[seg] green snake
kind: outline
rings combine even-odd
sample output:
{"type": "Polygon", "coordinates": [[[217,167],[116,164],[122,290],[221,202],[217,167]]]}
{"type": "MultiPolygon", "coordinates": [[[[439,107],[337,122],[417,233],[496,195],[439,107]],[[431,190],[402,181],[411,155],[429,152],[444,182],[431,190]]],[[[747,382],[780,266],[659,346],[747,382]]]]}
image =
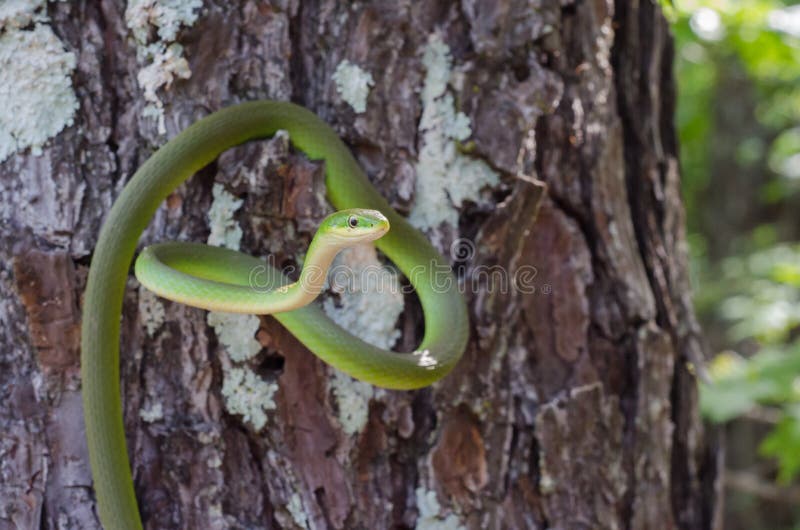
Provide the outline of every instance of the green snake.
{"type": "Polygon", "coordinates": [[[108,530],[142,528],[126,447],[121,401],[119,357],[120,321],[126,283],[138,240],[162,201],[184,181],[229,148],[254,139],[270,137],[280,130],[287,131],[293,145],[312,159],[324,160],[328,200],[340,211],[326,218],[312,241],[299,279],[295,283],[259,259],[230,250],[189,243],[165,243],[144,249],[136,263],[136,272],[143,284],[162,295],[208,309],[271,314],[320,359],[358,379],[389,389],[412,389],[427,386],[446,375],[459,360],[468,342],[468,310],[448,263],[419,231],[398,214],[371,184],[351,153],[332,128],[308,109],[287,102],[258,101],[225,108],[194,123],[155,152],[132,177],[115,202],[101,230],[91,263],[84,300],[81,346],[81,377],[87,440],[100,520],[108,530]],[[381,349],[362,341],[329,319],[318,304],[308,304],[320,289],[319,274],[339,248],[370,239],[403,272],[417,292],[424,314],[424,338],[413,353],[398,353],[381,349]],[[253,271],[259,271],[258,288],[253,288],[253,271]],[[315,265],[317,274],[305,274],[310,265],[315,265]]]}

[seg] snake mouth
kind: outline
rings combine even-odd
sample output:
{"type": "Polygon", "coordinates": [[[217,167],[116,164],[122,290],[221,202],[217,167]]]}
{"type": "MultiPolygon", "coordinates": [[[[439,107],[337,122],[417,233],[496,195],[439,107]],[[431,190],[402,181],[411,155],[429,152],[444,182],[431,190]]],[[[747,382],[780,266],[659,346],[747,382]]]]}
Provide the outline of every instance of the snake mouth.
{"type": "Polygon", "coordinates": [[[388,220],[381,212],[374,210],[375,215],[375,219],[373,227],[378,234],[376,239],[386,234],[390,229],[390,224],[388,220]]]}
{"type": "Polygon", "coordinates": [[[380,221],[382,222],[377,222],[372,225],[368,225],[356,238],[359,242],[369,242],[377,240],[383,237],[390,230],[390,226],[388,221],[380,221]]]}
{"type": "Polygon", "coordinates": [[[380,211],[374,210],[360,210],[361,219],[360,223],[367,229],[372,232],[372,237],[368,240],[376,240],[384,236],[390,229],[390,224],[387,218],[380,211]]]}

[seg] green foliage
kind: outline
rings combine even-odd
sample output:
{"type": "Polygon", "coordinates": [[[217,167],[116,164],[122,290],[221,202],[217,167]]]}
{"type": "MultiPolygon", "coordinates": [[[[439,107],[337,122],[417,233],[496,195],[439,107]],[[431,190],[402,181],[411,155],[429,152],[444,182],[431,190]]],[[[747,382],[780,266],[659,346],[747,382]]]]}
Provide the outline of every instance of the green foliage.
{"type": "Polygon", "coordinates": [[[697,309],[707,328],[717,329],[716,347],[723,351],[710,363],[711,383],[701,384],[701,407],[712,421],[726,421],[766,405],[781,418],[760,447],[761,454],[779,462],[779,480],[788,481],[800,474],[800,280],[800,245],[777,242],[785,233],[777,218],[764,218],[763,212],[783,212],[785,224],[800,226],[800,213],[795,213],[800,196],[800,6],[776,0],[691,0],[664,7],[673,24],[676,41],[676,67],[679,95],[677,119],[681,144],[681,157],[697,309]],[[706,214],[707,202],[720,178],[752,175],[750,210],[739,214],[756,218],[748,230],[720,243],[718,227],[740,220],[706,214]],[[742,130],[726,128],[720,115],[747,104],[742,130]],[[736,174],[721,176],[717,167],[721,137],[733,160],[725,160],[727,172],[734,168],[736,174]],[[711,256],[710,247],[725,248],[726,256],[711,256]],[[736,354],[731,348],[746,350],[751,354],[736,354]]]}
{"type": "Polygon", "coordinates": [[[726,421],[749,411],[759,404],[766,405],[787,405],[787,410],[794,410],[800,397],[800,386],[797,375],[800,371],[800,347],[797,346],[788,351],[768,349],[763,350],[749,359],[745,359],[732,352],[724,352],[716,356],[711,365],[713,384],[701,384],[701,407],[706,416],[717,422],[726,421]]]}
{"type": "Polygon", "coordinates": [[[728,334],[730,338],[737,341],[755,337],[761,344],[780,345],[788,341],[791,333],[800,323],[800,257],[800,246],[777,245],[745,256],[733,256],[723,261],[720,280],[725,283],[717,287],[718,292],[724,287],[728,294],[719,306],[718,313],[730,323],[728,334]]]}
{"type": "Polygon", "coordinates": [[[769,406],[781,412],[782,418],[761,445],[761,454],[776,459],[779,465],[779,479],[787,483],[800,472],[800,341],[793,338],[800,326],[800,245],[775,245],[761,251],[725,259],[720,268],[721,274],[715,282],[707,281],[703,291],[712,291],[711,298],[719,297],[723,300],[717,305],[719,314],[727,324],[728,339],[732,341],[754,340],[763,347],[747,359],[732,351],[725,351],[715,357],[709,367],[712,382],[701,384],[701,409],[706,416],[715,422],[723,422],[749,412],[758,406],[769,406]]]}
{"type": "MultiPolygon", "coordinates": [[[[791,159],[800,152],[797,140],[800,131],[781,138],[781,134],[800,123],[800,10],[791,19],[792,8],[777,0],[715,0],[707,1],[693,0],[678,2],[667,12],[672,18],[677,47],[676,68],[680,96],[677,117],[682,148],[681,157],[690,229],[695,229],[698,210],[702,207],[697,198],[708,189],[712,168],[710,157],[715,134],[714,114],[720,104],[737,105],[736,101],[722,100],[721,79],[745,76],[758,101],[755,116],[758,125],[763,128],[758,135],[742,135],[737,146],[737,161],[742,168],[757,163],[769,152],[770,167],[775,175],[798,179],[800,158],[791,159]],[[788,25],[786,20],[794,20],[793,34],[776,29],[788,25]],[[795,171],[785,171],[790,165],[795,171]]],[[[766,201],[798,191],[794,187],[778,186],[778,192],[767,187],[760,194],[766,201]]]]}
{"type": "Polygon", "coordinates": [[[795,404],[787,409],[786,414],[761,445],[761,453],[767,456],[773,457],[778,460],[780,467],[778,479],[785,483],[800,473],[800,451],[796,450],[800,447],[800,405],[795,404]]]}
{"type": "Polygon", "coordinates": [[[769,164],[771,169],[776,173],[791,179],[800,179],[800,127],[795,127],[786,130],[779,134],[772,144],[769,155],[769,164]]]}

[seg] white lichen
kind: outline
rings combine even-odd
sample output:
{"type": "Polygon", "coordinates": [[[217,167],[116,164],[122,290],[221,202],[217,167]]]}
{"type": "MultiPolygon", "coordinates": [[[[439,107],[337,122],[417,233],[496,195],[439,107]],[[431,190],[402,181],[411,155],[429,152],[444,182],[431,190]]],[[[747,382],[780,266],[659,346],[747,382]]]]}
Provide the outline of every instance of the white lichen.
{"type": "Polygon", "coordinates": [[[419,486],[415,491],[416,495],[417,508],[419,514],[415,528],[418,530],[462,530],[466,528],[455,514],[450,514],[444,518],[440,516],[441,508],[435,492],[419,486]]]}
{"type": "Polygon", "coordinates": [[[217,442],[217,435],[214,433],[200,431],[197,435],[197,440],[201,443],[207,445],[217,442]]]}
{"type": "MultiPolygon", "coordinates": [[[[551,473],[544,453],[539,451],[538,462],[540,472],[539,485],[540,492],[544,495],[552,495],[556,490],[557,484],[556,480],[551,473]]],[[[556,413],[563,416],[563,411],[559,409],[556,413]]],[[[554,406],[552,403],[544,406],[550,407],[554,406]]],[[[562,417],[561,420],[566,419],[562,417]]]]}
{"type": "Polygon", "coordinates": [[[183,56],[183,47],[179,44],[172,44],[166,47],[157,47],[153,52],[150,64],[142,68],[137,75],[137,80],[144,93],[143,98],[149,103],[143,110],[143,116],[157,118],[159,134],[166,134],[166,127],[163,109],[163,103],[156,92],[163,88],[168,89],[176,79],[190,79],[191,73],[188,62],[183,56]]]}
{"type": "Polygon", "coordinates": [[[144,422],[148,423],[152,423],[159,420],[163,418],[163,405],[159,402],[155,402],[148,408],[144,408],[140,409],[139,413],[140,417],[144,422]]]}
{"type": "Polygon", "coordinates": [[[347,60],[343,60],[337,67],[332,77],[336,85],[337,91],[342,99],[351,106],[356,113],[362,113],[366,111],[366,104],[370,89],[375,84],[371,74],[363,69],[347,60]]]}
{"type": "Polygon", "coordinates": [[[276,383],[264,381],[248,368],[232,368],[225,371],[222,392],[227,410],[232,414],[241,415],[244,421],[251,424],[256,431],[261,430],[267,422],[266,412],[275,409],[274,395],[278,388],[276,383]]]}
{"type": "MultiPolygon", "coordinates": [[[[217,312],[209,312],[207,316],[207,323],[214,328],[219,341],[232,359],[237,362],[243,362],[253,357],[260,349],[260,345],[254,337],[259,328],[260,322],[257,316],[217,312]]],[[[236,250],[240,249],[242,230],[234,218],[234,214],[242,205],[243,201],[228,193],[222,185],[215,183],[212,192],[214,198],[208,214],[210,231],[207,241],[208,245],[220,246],[236,250]]]]}
{"type": "Polygon", "coordinates": [[[183,27],[191,27],[196,21],[199,15],[198,11],[203,5],[203,0],[130,0],[126,8],[125,17],[127,25],[132,32],[138,44],[143,45],[147,43],[151,28],[156,28],[159,39],[163,42],[173,42],[177,37],[178,31],[183,27]]]}
{"type": "MultiPolygon", "coordinates": [[[[397,320],[403,311],[404,303],[397,276],[379,261],[373,245],[361,245],[345,250],[339,254],[330,270],[328,280],[332,290],[339,293],[339,305],[331,299],[324,300],[323,307],[327,315],[338,324],[363,340],[380,348],[390,348],[400,336],[400,331],[396,329],[397,320]]],[[[375,393],[371,385],[356,380],[345,374],[336,371],[329,383],[337,404],[339,422],[344,432],[350,435],[358,433],[365,427],[368,418],[369,404],[375,393]]]]}
{"type": "Polygon", "coordinates": [[[213,469],[217,469],[221,467],[222,463],[222,461],[219,455],[215,453],[207,459],[206,463],[209,468],[213,469]]]}
{"type": "Polygon", "coordinates": [[[336,400],[338,420],[344,433],[351,436],[361,432],[367,423],[369,412],[369,403],[374,394],[372,385],[356,380],[339,370],[335,370],[332,377],[329,381],[329,385],[336,400]]]}
{"type": "Polygon", "coordinates": [[[139,72],[137,79],[144,92],[143,96],[148,103],[143,112],[144,116],[152,116],[157,120],[159,133],[166,134],[163,102],[158,95],[159,90],[170,87],[175,79],[187,79],[192,75],[187,61],[183,55],[183,47],[174,43],[180,29],[193,26],[199,16],[199,11],[203,4],[202,0],[131,0],[126,8],[125,19],[137,45],[137,56],[140,62],[147,63],[139,72]],[[150,39],[154,28],[156,40],[150,39]]]}
{"type": "Polygon", "coordinates": [[[416,167],[417,177],[414,203],[408,220],[421,229],[433,228],[445,223],[456,226],[458,222],[458,209],[464,201],[477,199],[482,188],[499,184],[499,176],[490,166],[481,160],[470,158],[459,152],[457,142],[463,142],[472,134],[468,116],[455,110],[453,95],[447,91],[453,65],[449,49],[438,34],[432,34],[423,54],[423,64],[427,71],[421,96],[423,111],[419,126],[421,148],[416,167]]]}
{"type": "Polygon", "coordinates": [[[3,0],[0,4],[0,28],[17,29],[24,27],[34,22],[41,22],[46,20],[47,16],[43,9],[45,5],[45,0],[3,0]]]}
{"type": "Polygon", "coordinates": [[[260,351],[262,345],[254,338],[260,327],[260,319],[254,315],[248,315],[218,312],[208,312],[207,317],[207,324],[213,327],[220,343],[234,362],[241,362],[251,359],[260,351]]]}
{"type": "Polygon", "coordinates": [[[156,295],[141,285],[139,291],[138,304],[139,316],[142,323],[145,326],[148,336],[152,337],[156,331],[160,328],[164,321],[165,317],[165,310],[163,305],[156,295]]]}
{"type": "Polygon", "coordinates": [[[293,493],[287,506],[288,511],[297,525],[302,528],[308,528],[308,518],[302,504],[302,500],[299,494],[293,493]]]}
{"type": "MultiPolygon", "coordinates": [[[[250,368],[232,368],[224,367],[223,372],[223,381],[222,394],[229,413],[242,415],[245,422],[250,423],[256,431],[262,429],[267,419],[265,412],[275,408],[273,396],[278,387],[275,383],[262,381],[250,368]]],[[[260,324],[258,317],[251,315],[209,312],[206,320],[214,329],[219,341],[233,361],[240,362],[250,359],[260,350],[260,343],[254,338],[260,324]]],[[[242,231],[233,216],[241,206],[243,201],[230,194],[219,184],[214,184],[212,192],[214,198],[209,213],[210,233],[206,243],[236,250],[240,248],[242,231]]]]}
{"type": "Polygon", "coordinates": [[[542,473],[540,476],[539,485],[540,492],[544,495],[549,495],[555,492],[556,485],[555,481],[552,476],[546,473],[542,473]]]}
{"type": "Polygon", "coordinates": [[[214,502],[210,502],[208,506],[206,520],[207,528],[215,530],[220,529],[226,529],[232,526],[225,516],[222,504],[217,501],[214,502]]]}
{"type": "MultiPolygon", "coordinates": [[[[45,142],[73,123],[75,112],[79,107],[70,77],[76,66],[75,54],[68,52],[49,26],[37,23],[32,30],[10,29],[0,35],[0,163],[13,153],[30,147],[34,155],[40,155],[45,142]]],[[[24,18],[32,13],[23,11],[15,11],[14,21],[34,20],[24,18]]]]}
{"type": "Polygon", "coordinates": [[[374,245],[360,245],[348,249],[340,253],[335,260],[329,272],[328,280],[332,290],[339,293],[339,306],[331,299],[324,300],[323,307],[327,315],[338,324],[363,340],[380,348],[390,348],[401,334],[396,328],[397,320],[404,307],[403,297],[396,274],[379,262],[374,245]]]}
{"type": "Polygon", "coordinates": [[[242,206],[243,201],[228,193],[221,184],[215,183],[212,189],[213,201],[208,213],[210,233],[207,239],[208,245],[219,246],[235,250],[239,250],[243,231],[234,218],[234,213],[242,206]]]}

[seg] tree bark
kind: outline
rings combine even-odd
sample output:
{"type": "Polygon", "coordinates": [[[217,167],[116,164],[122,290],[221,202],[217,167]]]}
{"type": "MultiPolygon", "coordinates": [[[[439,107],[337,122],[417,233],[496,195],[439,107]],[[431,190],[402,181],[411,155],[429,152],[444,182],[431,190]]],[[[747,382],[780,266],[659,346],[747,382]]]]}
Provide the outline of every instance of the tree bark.
{"type": "MultiPolygon", "coordinates": [[[[316,112],[338,130],[381,192],[416,223],[453,262],[468,299],[472,329],[467,353],[452,374],[430,388],[413,392],[382,391],[351,381],[314,357],[271,318],[232,320],[148,296],[131,277],[123,317],[121,364],[126,430],[140,508],[146,528],[398,528],[708,529],[719,527],[719,451],[716,435],[699,420],[695,372],[703,354],[691,304],[675,133],[671,37],[659,7],[651,2],[488,0],[393,2],[163,0],[31,3],[0,23],[0,92],[24,107],[0,109],[8,153],[0,164],[3,228],[0,267],[0,477],[0,528],[99,528],[84,437],[79,371],[80,303],[91,254],[102,220],[130,175],[164,141],[209,112],[240,101],[264,98],[296,101],[316,112]],[[31,61],[47,43],[50,63],[31,61]]],[[[160,208],[141,244],[171,239],[217,242],[290,265],[297,264],[318,222],[330,208],[324,201],[323,165],[291,150],[284,136],[235,148],[181,187],[160,208]]],[[[342,295],[326,301],[331,312],[364,333],[365,307],[396,308],[373,339],[412,349],[421,337],[421,310],[412,295],[360,307],[342,295]]]]}

